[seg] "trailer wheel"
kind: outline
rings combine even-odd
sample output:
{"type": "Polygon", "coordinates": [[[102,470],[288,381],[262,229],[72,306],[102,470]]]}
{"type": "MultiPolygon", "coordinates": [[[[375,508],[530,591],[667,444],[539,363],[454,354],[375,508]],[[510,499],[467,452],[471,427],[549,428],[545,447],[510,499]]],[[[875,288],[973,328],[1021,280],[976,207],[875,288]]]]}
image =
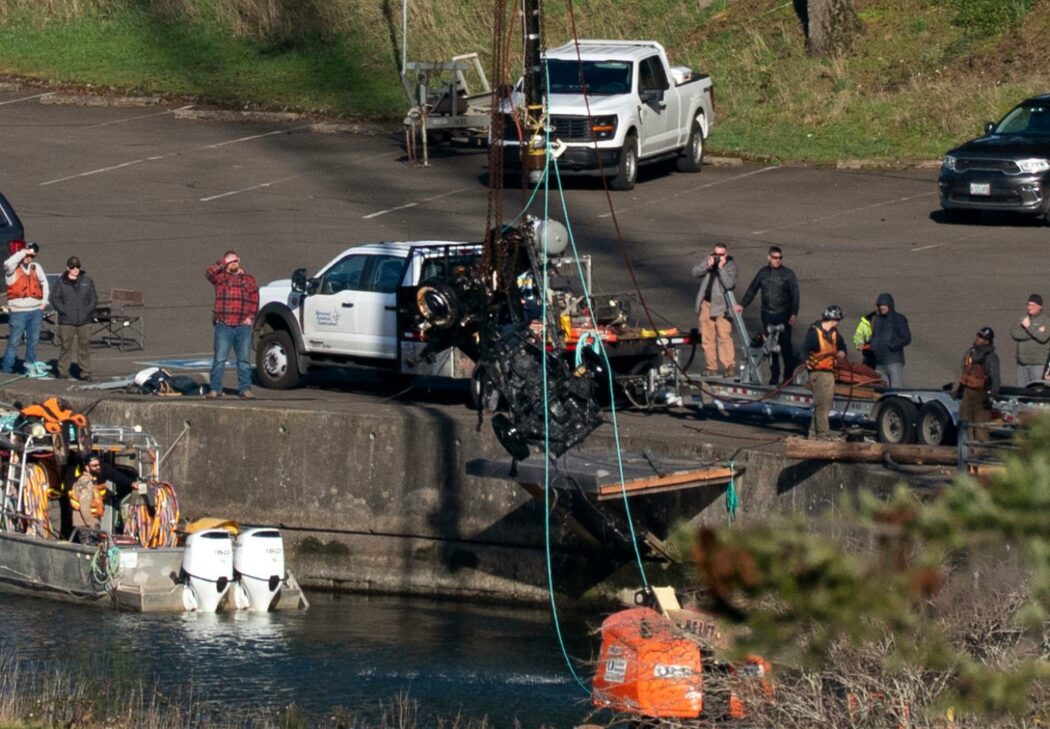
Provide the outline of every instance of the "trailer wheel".
{"type": "Polygon", "coordinates": [[[934,446],[954,444],[956,439],[956,427],[946,409],[942,404],[935,401],[926,402],[919,410],[918,414],[916,431],[918,440],[921,444],[934,446]]]}
{"type": "Polygon", "coordinates": [[[897,397],[890,397],[879,408],[876,420],[876,429],[879,442],[891,444],[907,444],[914,443],[916,432],[916,424],[918,413],[916,406],[910,401],[897,397]]]}

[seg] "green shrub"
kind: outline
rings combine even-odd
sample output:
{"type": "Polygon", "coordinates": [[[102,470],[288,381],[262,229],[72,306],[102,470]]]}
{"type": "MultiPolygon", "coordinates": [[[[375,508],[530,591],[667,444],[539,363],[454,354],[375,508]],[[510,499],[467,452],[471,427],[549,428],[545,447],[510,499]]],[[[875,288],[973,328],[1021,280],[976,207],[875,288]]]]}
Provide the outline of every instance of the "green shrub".
{"type": "Polygon", "coordinates": [[[1019,25],[1037,0],[942,0],[943,3],[955,9],[956,15],[954,23],[958,26],[978,34],[992,34],[1006,27],[1019,25]]]}

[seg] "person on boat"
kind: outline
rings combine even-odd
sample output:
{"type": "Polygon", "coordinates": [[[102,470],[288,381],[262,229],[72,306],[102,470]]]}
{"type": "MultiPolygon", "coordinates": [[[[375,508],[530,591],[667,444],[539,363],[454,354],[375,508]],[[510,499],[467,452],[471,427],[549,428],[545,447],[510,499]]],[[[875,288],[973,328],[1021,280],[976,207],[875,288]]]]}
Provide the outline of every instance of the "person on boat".
{"type": "Polygon", "coordinates": [[[97,530],[107,504],[114,506],[119,503],[139,485],[135,477],[119,467],[104,461],[96,454],[90,454],[84,461],[83,471],[70,490],[70,503],[73,509],[74,526],[81,526],[97,530]],[[92,517],[97,517],[92,525],[92,517]]]}
{"type": "Polygon", "coordinates": [[[98,455],[92,454],[86,459],[83,472],[73,485],[69,493],[69,499],[73,514],[73,527],[94,530],[101,529],[107,499],[115,490],[114,485],[102,477],[102,464],[98,455]]]}
{"type": "Polygon", "coordinates": [[[844,338],[838,331],[839,322],[843,319],[843,312],[839,306],[831,305],[823,313],[821,320],[813,323],[807,332],[803,345],[807,357],[806,364],[809,375],[810,387],[813,393],[813,412],[808,437],[812,439],[832,439],[829,421],[829,416],[834,397],[836,362],[846,357],[846,344],[844,338]]]}

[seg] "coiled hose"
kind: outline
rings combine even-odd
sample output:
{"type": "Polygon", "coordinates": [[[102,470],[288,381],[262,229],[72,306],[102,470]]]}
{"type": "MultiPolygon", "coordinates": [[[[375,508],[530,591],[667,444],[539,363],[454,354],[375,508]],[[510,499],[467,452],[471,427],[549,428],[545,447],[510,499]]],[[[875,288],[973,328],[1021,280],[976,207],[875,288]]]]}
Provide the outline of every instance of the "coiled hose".
{"type": "Polygon", "coordinates": [[[176,528],[180,518],[180,509],[176,492],[171,484],[150,482],[148,488],[156,505],[152,516],[148,504],[140,503],[129,509],[125,523],[125,534],[136,539],[141,546],[148,548],[171,547],[176,545],[176,528]]]}
{"type": "Polygon", "coordinates": [[[47,470],[40,463],[29,463],[26,468],[22,494],[22,512],[25,516],[25,533],[43,538],[51,539],[55,537],[51,523],[49,501],[50,482],[47,470]]]}

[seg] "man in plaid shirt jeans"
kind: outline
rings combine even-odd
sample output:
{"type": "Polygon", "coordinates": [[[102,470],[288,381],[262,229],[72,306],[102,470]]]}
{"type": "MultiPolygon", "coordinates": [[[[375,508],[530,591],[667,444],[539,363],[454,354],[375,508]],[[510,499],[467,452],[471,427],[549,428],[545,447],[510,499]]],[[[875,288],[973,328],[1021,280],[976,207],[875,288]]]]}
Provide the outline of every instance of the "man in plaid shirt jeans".
{"type": "Polygon", "coordinates": [[[223,259],[207,268],[206,277],[215,286],[214,327],[214,357],[210,377],[210,390],[208,397],[214,399],[222,396],[223,373],[230,350],[234,350],[237,362],[238,392],[241,398],[254,400],[255,396],[251,390],[251,349],[252,327],[259,305],[258,285],[255,279],[241,268],[239,255],[233,250],[225,252],[223,259]]]}

